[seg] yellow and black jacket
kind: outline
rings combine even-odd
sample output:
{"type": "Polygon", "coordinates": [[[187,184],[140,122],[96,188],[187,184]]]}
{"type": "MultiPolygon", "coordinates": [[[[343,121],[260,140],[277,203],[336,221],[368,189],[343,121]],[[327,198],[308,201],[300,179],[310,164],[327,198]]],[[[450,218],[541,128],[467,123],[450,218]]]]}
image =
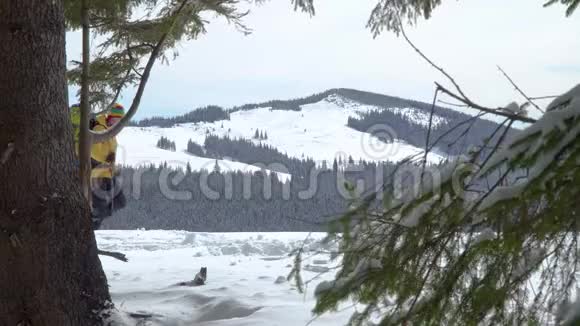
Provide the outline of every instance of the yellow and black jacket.
{"type": "MultiPolygon", "coordinates": [[[[117,147],[117,142],[114,137],[102,142],[93,144],[91,150],[91,163],[92,167],[91,178],[106,178],[110,179],[113,178],[114,172],[115,158],[117,147]]],[[[106,123],[106,115],[100,115],[96,117],[95,125],[93,128],[94,131],[103,131],[107,130],[106,123]]]]}

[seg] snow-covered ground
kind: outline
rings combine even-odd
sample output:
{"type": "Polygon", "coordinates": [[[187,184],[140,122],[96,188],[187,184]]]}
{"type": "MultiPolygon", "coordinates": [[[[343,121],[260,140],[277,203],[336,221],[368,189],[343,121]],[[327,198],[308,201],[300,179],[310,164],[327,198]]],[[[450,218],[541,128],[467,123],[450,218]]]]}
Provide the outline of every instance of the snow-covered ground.
{"type": "MultiPolygon", "coordinates": [[[[182,231],[96,231],[99,249],[124,252],[130,260],[127,264],[105,256],[101,258],[109,282],[111,295],[118,311],[111,318],[115,325],[148,326],[169,325],[174,326],[197,325],[306,325],[313,318],[311,311],[315,303],[313,292],[317,283],[332,278],[334,272],[320,274],[334,265],[329,260],[329,252],[334,250],[319,243],[324,233],[309,234],[305,233],[194,233],[182,231]],[[303,265],[303,276],[305,281],[315,278],[308,286],[305,294],[301,294],[285,279],[291,269],[292,259],[289,255],[294,248],[301,247],[303,243],[310,257],[303,265]],[[201,267],[208,267],[207,285],[196,287],[176,286],[177,283],[192,280],[201,267]],[[147,318],[131,317],[130,315],[153,315],[147,318]]],[[[345,325],[353,310],[346,304],[343,310],[316,319],[311,325],[345,325]]]]}
{"type": "MultiPolygon", "coordinates": [[[[325,160],[330,164],[335,158],[352,156],[355,160],[362,159],[369,161],[399,161],[410,155],[422,152],[423,150],[396,139],[401,138],[384,126],[377,126],[377,130],[394,142],[387,144],[368,134],[347,127],[347,119],[377,107],[360,104],[336,95],[332,95],[319,102],[302,106],[302,111],[271,110],[271,108],[260,108],[232,113],[230,119],[211,123],[182,124],[171,128],[145,127],[147,128],[125,127],[118,137],[119,146],[118,160],[120,164],[135,166],[153,163],[157,165],[166,161],[169,165],[185,167],[188,162],[195,171],[202,168],[212,170],[216,160],[189,155],[185,150],[190,139],[202,146],[208,133],[220,136],[251,139],[257,129],[267,132],[268,139],[261,142],[277,148],[281,152],[297,158],[309,157],[319,162],[325,160]],[[155,145],[162,135],[176,143],[176,152],[159,149],[155,145]]],[[[410,108],[392,108],[405,115],[421,129],[428,121],[428,116],[423,112],[410,108]]],[[[253,171],[259,168],[230,160],[218,160],[221,170],[241,170],[253,171]]],[[[443,157],[431,152],[428,158],[431,162],[439,162],[443,157]]],[[[442,123],[443,119],[435,115],[434,124],[442,123]]]]}

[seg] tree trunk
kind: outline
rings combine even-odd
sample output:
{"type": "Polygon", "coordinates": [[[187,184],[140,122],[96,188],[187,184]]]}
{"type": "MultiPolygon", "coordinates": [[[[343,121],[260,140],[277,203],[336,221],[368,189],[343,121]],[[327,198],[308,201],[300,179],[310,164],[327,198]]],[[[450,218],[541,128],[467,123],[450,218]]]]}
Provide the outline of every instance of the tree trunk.
{"type": "Polygon", "coordinates": [[[79,160],[81,184],[81,188],[84,196],[90,205],[91,202],[90,177],[91,168],[90,170],[90,152],[91,144],[89,128],[90,103],[89,96],[89,87],[90,83],[89,79],[90,59],[90,24],[89,17],[88,0],[82,0],[81,13],[82,35],[82,68],[81,85],[80,108],[80,118],[79,153],[79,160]]]}
{"type": "Polygon", "coordinates": [[[0,325],[100,325],[96,312],[108,302],[109,298],[106,278],[97,254],[95,238],[90,226],[89,208],[81,193],[78,174],[74,164],[73,138],[67,102],[65,70],[65,33],[63,5],[61,0],[46,1],[42,0],[12,1],[0,0],[0,179],[2,183],[0,187],[0,325]]]}

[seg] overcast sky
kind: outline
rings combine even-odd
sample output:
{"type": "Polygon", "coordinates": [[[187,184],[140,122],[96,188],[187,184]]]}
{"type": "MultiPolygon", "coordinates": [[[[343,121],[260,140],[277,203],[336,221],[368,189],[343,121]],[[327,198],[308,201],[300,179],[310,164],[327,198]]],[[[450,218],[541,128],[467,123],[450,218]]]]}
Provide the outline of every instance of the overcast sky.
{"type": "MultiPolygon", "coordinates": [[[[180,44],[178,58],[167,65],[157,64],[147,87],[137,118],[155,115],[172,115],[184,113],[196,107],[213,104],[225,107],[274,99],[285,99],[304,96],[331,88],[346,87],[426,101],[432,101],[435,81],[445,82],[444,78],[416,54],[403,40],[388,32],[374,39],[365,25],[370,12],[378,0],[315,0],[317,14],[313,17],[293,11],[289,0],[274,0],[253,8],[245,21],[254,32],[246,37],[223,21],[214,19],[208,27],[208,33],[196,40],[180,44]]],[[[420,21],[417,26],[407,28],[408,35],[429,57],[455,77],[469,96],[485,105],[497,106],[521,99],[496,68],[499,64],[531,96],[550,95],[565,91],[580,82],[580,40],[576,33],[580,28],[580,11],[570,18],[565,18],[563,5],[542,8],[543,0],[474,0],[456,1],[446,0],[429,21],[420,21]]],[[[80,58],[80,33],[68,33],[67,38],[68,60],[80,58]]],[[[126,91],[120,102],[129,107],[133,92],[126,91]]],[[[73,92],[70,101],[75,101],[73,92]]]]}

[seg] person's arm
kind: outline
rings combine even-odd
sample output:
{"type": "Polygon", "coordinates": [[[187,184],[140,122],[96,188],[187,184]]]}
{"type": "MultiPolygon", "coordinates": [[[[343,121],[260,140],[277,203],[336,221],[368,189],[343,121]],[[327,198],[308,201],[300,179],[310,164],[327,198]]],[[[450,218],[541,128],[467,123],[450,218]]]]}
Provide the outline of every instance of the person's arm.
{"type": "Polygon", "coordinates": [[[112,152],[109,152],[109,153],[106,158],[106,162],[112,164],[114,164],[116,159],[116,153],[112,152]]]}
{"type": "Polygon", "coordinates": [[[107,156],[106,161],[112,165],[114,165],[116,160],[116,157],[117,143],[115,138],[113,138],[107,141],[108,145],[108,150],[109,152],[107,156]]]}

